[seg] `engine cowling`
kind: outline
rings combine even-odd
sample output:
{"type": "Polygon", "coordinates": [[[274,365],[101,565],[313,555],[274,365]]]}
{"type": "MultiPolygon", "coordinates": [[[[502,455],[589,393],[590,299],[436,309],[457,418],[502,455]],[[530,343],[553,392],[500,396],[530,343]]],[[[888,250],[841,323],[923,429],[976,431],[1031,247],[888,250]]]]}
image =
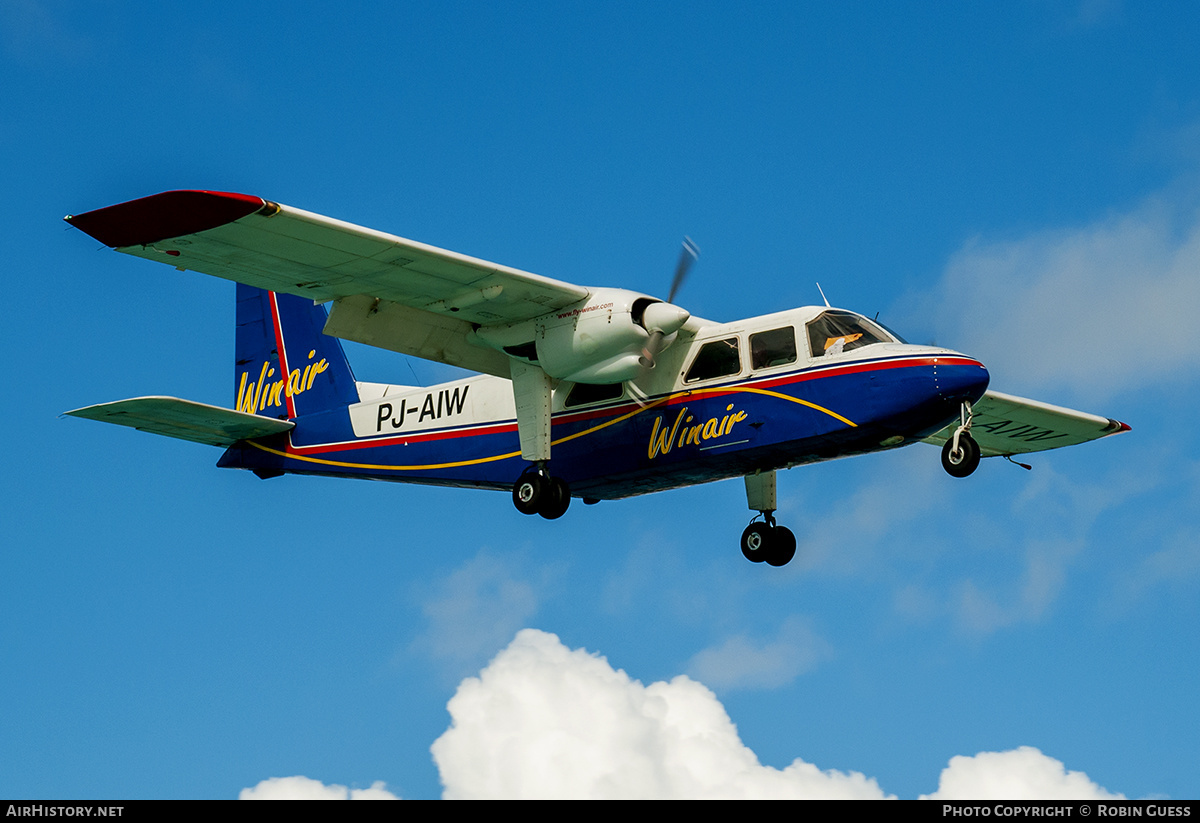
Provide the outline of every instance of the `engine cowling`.
{"type": "Polygon", "coordinates": [[[579,383],[608,384],[635,379],[646,370],[645,355],[651,340],[656,351],[667,348],[690,316],[686,310],[645,295],[618,289],[594,289],[586,300],[523,323],[500,327],[482,327],[476,331],[477,337],[489,345],[528,362],[536,362],[551,377],[579,383]]]}

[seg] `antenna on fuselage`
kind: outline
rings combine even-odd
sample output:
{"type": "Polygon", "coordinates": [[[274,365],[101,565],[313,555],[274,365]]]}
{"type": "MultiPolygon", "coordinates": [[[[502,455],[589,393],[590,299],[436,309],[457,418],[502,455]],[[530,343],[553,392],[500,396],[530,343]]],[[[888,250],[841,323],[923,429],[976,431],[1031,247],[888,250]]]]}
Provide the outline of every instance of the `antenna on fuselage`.
{"type": "Polygon", "coordinates": [[[822,289],[818,281],[816,284],[819,291],[826,307],[831,309],[831,306],[822,289]]]}

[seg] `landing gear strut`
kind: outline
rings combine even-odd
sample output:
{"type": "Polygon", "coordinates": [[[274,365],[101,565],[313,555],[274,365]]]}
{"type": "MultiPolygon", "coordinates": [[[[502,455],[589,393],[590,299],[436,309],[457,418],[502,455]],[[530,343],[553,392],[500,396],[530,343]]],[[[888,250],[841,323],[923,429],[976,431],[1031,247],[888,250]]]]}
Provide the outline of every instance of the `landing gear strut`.
{"type": "Polygon", "coordinates": [[[570,493],[565,481],[550,475],[547,468],[551,452],[551,425],[552,381],[540,367],[515,358],[509,361],[517,417],[521,457],[530,464],[514,484],[512,496],[515,507],[524,514],[538,514],[547,519],[557,519],[566,513],[570,503],[570,493]]]}
{"type": "Polygon", "coordinates": [[[960,423],[953,435],[943,446],[941,458],[943,467],[947,473],[956,478],[964,478],[973,473],[979,465],[981,454],[979,446],[969,433],[973,415],[971,403],[964,401],[960,413],[960,423]]]}
{"type": "Polygon", "coordinates": [[[561,479],[550,476],[542,466],[524,472],[514,485],[512,494],[514,505],[521,513],[529,515],[538,514],[547,519],[552,520],[561,517],[567,510],[571,500],[568,485],[561,479]]]}

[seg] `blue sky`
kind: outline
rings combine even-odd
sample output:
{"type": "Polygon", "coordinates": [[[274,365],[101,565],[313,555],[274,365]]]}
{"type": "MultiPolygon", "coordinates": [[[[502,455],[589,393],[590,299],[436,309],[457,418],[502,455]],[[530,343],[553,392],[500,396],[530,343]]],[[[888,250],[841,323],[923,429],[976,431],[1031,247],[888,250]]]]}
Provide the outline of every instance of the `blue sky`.
{"type": "MultiPolygon", "coordinates": [[[[1193,411],[1200,399],[1200,16],[1191,3],[829,4],[420,4],[417,8],[265,2],[245,6],[0,2],[0,147],[4,159],[8,458],[2,473],[6,543],[0,561],[0,797],[236,797],[243,789],[366,790],[380,781],[402,798],[489,795],[870,793],[915,797],[1000,775],[1013,792],[1197,797],[1200,754],[1200,471],[1193,411]],[[939,342],[983,359],[997,389],[1122,419],[1132,434],[1033,458],[1032,473],[991,459],[965,482],[946,477],[931,446],[825,464],[780,474],[781,519],[798,534],[798,558],[779,571],[744,562],[736,541],[749,516],[740,482],[729,482],[572,510],[555,523],[519,516],[503,494],[291,477],[269,481],[215,468],[217,450],[57,415],[90,403],[158,393],[232,406],[233,285],[114,254],[60,221],[62,216],[177,187],[245,192],[568,281],[665,293],[684,233],[704,251],[678,301],[698,316],[727,321],[818,301],[815,280],[835,304],[874,314],[914,342],[939,342]],[[546,751],[573,765],[570,779],[538,771],[546,751]],[[678,723],[716,744],[680,746],[678,723]]],[[[451,376],[449,368],[349,345],[360,380],[431,383],[451,376]]]]}

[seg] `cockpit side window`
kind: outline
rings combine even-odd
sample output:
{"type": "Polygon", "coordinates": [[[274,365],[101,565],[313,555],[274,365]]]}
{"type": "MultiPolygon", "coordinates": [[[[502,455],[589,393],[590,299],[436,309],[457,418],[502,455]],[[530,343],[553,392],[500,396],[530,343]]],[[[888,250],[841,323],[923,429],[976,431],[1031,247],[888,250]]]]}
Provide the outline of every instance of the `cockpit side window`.
{"type": "Polygon", "coordinates": [[[740,363],[739,342],[737,336],[707,343],[703,345],[685,376],[685,382],[690,382],[737,374],[741,368],[740,363]]]}
{"type": "Polygon", "coordinates": [[[810,347],[813,357],[831,356],[880,342],[892,342],[892,338],[882,328],[863,317],[846,311],[830,310],[823,313],[807,325],[810,347]]]}
{"type": "Polygon", "coordinates": [[[797,358],[797,353],[794,329],[790,325],[782,328],[751,334],[749,338],[753,370],[758,370],[795,362],[797,358]]]}

